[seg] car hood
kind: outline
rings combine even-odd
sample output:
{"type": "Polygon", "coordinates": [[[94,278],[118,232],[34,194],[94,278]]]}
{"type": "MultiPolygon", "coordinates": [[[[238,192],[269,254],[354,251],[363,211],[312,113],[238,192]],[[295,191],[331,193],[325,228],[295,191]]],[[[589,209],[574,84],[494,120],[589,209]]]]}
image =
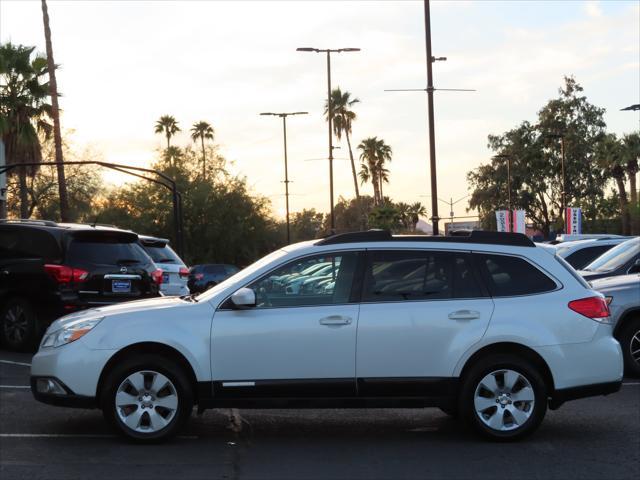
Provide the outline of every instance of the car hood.
{"type": "Polygon", "coordinates": [[[596,279],[591,282],[592,287],[597,290],[604,290],[622,288],[631,286],[635,286],[640,288],[640,274],[632,274],[623,276],[609,277],[596,279]]]}
{"type": "Polygon", "coordinates": [[[134,312],[143,311],[147,312],[151,310],[169,308],[178,305],[182,305],[186,302],[179,297],[158,297],[154,298],[128,302],[84,310],[67,315],[58,319],[52,323],[48,330],[55,331],[76,320],[89,320],[95,318],[125,314],[134,312]]]}

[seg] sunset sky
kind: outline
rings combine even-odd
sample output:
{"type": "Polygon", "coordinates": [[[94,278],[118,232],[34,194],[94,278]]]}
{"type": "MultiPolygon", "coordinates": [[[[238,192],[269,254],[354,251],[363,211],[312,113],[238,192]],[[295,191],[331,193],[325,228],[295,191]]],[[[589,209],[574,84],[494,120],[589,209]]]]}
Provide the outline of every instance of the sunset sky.
{"type": "MultiPolygon", "coordinates": [[[[207,120],[214,126],[221,153],[233,164],[232,171],[246,176],[254,192],[271,197],[275,215],[284,213],[281,121],[257,115],[263,111],[308,111],[311,115],[289,118],[288,127],[292,211],[311,208],[328,211],[328,168],[327,157],[327,129],[321,112],[326,96],[326,64],[323,55],[295,52],[296,47],[359,47],[363,51],[332,56],[332,83],[360,98],[353,130],[354,144],[371,135],[383,138],[393,149],[390,184],[384,191],[396,201],[421,201],[429,206],[426,94],[419,92],[384,92],[394,88],[424,88],[426,84],[423,2],[121,1],[49,1],[55,61],[61,65],[58,76],[63,129],[73,129],[75,145],[94,147],[107,161],[143,166],[152,161],[165,139],[153,133],[154,122],[164,113],[175,116],[183,130],[174,144],[188,145],[188,130],[195,121],[207,120]]],[[[620,112],[621,108],[640,102],[640,10],[638,1],[569,2],[548,1],[432,1],[433,54],[449,58],[434,65],[435,88],[473,88],[478,92],[436,92],[435,102],[439,197],[457,199],[467,194],[466,173],[491,157],[485,141],[489,133],[500,133],[527,119],[533,121],[539,108],[557,93],[564,75],[574,75],[592,103],[605,108],[608,130],[620,134],[638,129],[639,112],[620,112]]],[[[0,40],[45,48],[40,1],[0,0],[0,40]]],[[[354,196],[345,141],[335,163],[336,196],[354,196]]],[[[466,201],[455,206],[456,215],[465,215],[466,201]]],[[[110,173],[106,180],[119,183],[125,180],[110,173]]],[[[442,204],[441,215],[449,209],[442,204]]]]}

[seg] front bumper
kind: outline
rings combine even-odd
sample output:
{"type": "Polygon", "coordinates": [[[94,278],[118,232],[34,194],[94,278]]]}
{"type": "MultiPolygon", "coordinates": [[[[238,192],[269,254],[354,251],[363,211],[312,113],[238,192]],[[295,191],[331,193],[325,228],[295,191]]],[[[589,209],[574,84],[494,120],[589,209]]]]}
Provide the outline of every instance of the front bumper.
{"type": "Polygon", "coordinates": [[[31,376],[31,390],[35,399],[43,403],[50,405],[77,408],[97,408],[97,402],[95,397],[79,395],[76,394],[60,380],[54,377],[31,376]],[[38,380],[54,380],[64,391],[64,393],[52,393],[39,391],[38,386],[38,380]]]}

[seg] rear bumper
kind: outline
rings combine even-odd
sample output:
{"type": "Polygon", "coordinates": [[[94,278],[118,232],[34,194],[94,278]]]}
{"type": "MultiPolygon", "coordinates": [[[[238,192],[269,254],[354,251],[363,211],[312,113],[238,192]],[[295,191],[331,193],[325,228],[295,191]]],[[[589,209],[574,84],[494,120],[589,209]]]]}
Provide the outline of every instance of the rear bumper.
{"type": "Polygon", "coordinates": [[[558,408],[567,401],[596,396],[607,395],[619,391],[622,385],[622,380],[619,381],[595,384],[556,390],[549,403],[549,408],[553,410],[558,408]]]}

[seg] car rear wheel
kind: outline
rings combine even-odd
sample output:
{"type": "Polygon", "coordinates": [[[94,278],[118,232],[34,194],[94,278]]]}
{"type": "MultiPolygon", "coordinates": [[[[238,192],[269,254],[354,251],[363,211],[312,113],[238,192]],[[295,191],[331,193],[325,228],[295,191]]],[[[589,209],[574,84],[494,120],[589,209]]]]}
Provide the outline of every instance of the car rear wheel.
{"type": "Polygon", "coordinates": [[[465,375],[460,396],[460,411],[467,421],[476,431],[493,440],[504,441],[516,440],[532,433],[540,424],[544,417],[547,407],[547,396],[545,383],[538,371],[530,362],[511,355],[497,355],[482,359],[465,375]]]}
{"type": "Polygon", "coordinates": [[[628,373],[635,376],[640,376],[640,318],[634,318],[623,326],[618,337],[622,348],[625,368],[628,373]]]}
{"type": "Polygon", "coordinates": [[[190,416],[193,406],[193,393],[189,380],[181,368],[164,358],[153,355],[141,355],[127,359],[110,372],[105,380],[101,403],[104,415],[108,422],[128,438],[141,442],[158,442],[168,439],[177,434],[190,416]]]}
{"type": "Polygon", "coordinates": [[[7,301],[0,313],[0,344],[11,350],[23,351],[32,349],[36,346],[37,340],[37,316],[35,311],[31,305],[25,300],[20,298],[15,298],[7,301]]]}

